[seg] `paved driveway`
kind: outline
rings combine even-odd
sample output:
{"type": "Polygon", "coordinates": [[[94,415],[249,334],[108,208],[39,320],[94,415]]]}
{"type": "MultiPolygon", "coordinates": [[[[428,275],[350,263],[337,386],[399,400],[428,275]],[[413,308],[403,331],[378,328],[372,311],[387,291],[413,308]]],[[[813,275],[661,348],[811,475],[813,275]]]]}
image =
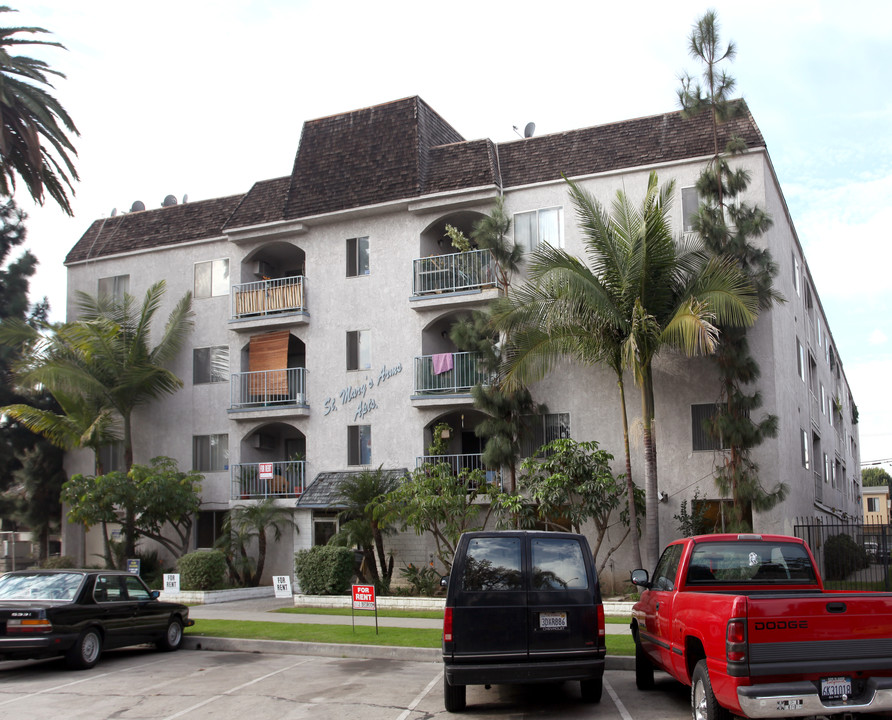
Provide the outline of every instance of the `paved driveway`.
{"type": "Polygon", "coordinates": [[[169,655],[140,648],[107,652],[95,669],[79,672],[68,671],[60,661],[0,663],[0,717],[21,720],[87,719],[92,720],[210,720],[283,720],[308,717],[318,720],[422,720],[430,717],[480,719],[554,718],[560,720],[597,717],[607,720],[683,720],[689,717],[687,690],[664,676],[653,693],[641,693],[634,688],[634,672],[607,671],[604,697],[599,705],[583,705],[579,700],[577,683],[554,686],[497,686],[489,690],[476,686],[468,688],[468,711],[459,716],[446,713],[443,707],[442,670],[440,663],[338,658],[235,652],[181,651],[169,655]]]}

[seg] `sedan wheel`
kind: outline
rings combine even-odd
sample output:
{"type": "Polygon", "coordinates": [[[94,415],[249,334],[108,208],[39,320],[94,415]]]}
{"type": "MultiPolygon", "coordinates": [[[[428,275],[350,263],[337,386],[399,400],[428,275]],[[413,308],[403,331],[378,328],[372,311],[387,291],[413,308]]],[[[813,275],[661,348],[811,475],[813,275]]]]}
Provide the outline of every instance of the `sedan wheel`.
{"type": "Polygon", "coordinates": [[[183,635],[183,626],[179,619],[173,617],[168,624],[165,634],[162,639],[157,642],[157,647],[163,651],[172,651],[177,650],[181,643],[183,635]]]}
{"type": "Polygon", "coordinates": [[[66,653],[65,658],[68,666],[74,669],[88,669],[92,667],[97,663],[102,651],[102,639],[98,630],[92,628],[83,632],[76,642],[66,653]]]}

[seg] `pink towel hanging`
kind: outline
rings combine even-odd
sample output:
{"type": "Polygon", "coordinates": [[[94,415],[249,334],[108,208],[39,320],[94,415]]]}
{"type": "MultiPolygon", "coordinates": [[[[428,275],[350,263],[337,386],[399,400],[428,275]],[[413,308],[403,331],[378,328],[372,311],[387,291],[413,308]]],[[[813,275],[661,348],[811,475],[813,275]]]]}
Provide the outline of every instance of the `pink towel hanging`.
{"type": "Polygon", "coordinates": [[[434,354],[432,358],[434,374],[437,375],[447,372],[453,369],[453,354],[451,353],[434,354]]]}

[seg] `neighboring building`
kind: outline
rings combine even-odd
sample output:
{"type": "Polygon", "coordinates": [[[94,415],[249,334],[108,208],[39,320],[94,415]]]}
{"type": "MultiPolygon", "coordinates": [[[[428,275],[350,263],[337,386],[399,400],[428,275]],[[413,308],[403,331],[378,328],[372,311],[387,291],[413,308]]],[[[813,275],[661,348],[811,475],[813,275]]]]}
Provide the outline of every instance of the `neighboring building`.
{"type": "MultiPolygon", "coordinates": [[[[545,241],[581,256],[583,246],[562,174],[574,179],[607,205],[621,188],[634,200],[643,194],[650,170],[677,184],[673,221],[680,231],[697,194],[691,190],[711,152],[712,134],[706,114],[685,121],[678,112],[497,144],[489,140],[467,141],[420,98],[414,97],[305,123],[291,176],[259,182],[242,195],[125,214],[95,221],[67,256],[69,302],[76,291],[142,294],[150,284],[164,277],[168,285],[165,313],[186,291],[194,291],[195,330],[174,368],[186,388],[141,409],[134,419],[137,462],[163,453],[206,474],[195,546],[210,547],[230,504],[272,495],[294,509],[299,531],[275,547],[266,565],[271,574],[289,573],[294,550],[327,540],[337,526],[337,478],[365,467],[412,468],[425,457],[434,425],[445,420],[453,428],[449,448],[455,466],[480,465],[481,442],[473,433],[482,416],[472,405],[469,388],[483,377],[472,354],[458,352],[449,339],[450,325],[498,296],[491,256],[483,250],[457,255],[444,235],[446,223],[469,231],[503,193],[516,239],[530,249],[545,241]]],[[[854,405],[845,374],[761,134],[747,112],[721,128],[722,139],[733,131],[745,139],[750,151],[732,161],[753,177],[745,199],[768,210],[775,224],[763,239],[781,270],[775,284],[787,301],[763,314],[751,333],[751,348],[760,365],[764,410],[780,416],[780,433],[755,451],[766,488],[784,480],[792,489],[785,504],[753,518],[755,531],[793,532],[793,517],[861,514],[860,461],[854,405]]],[[[660,506],[661,541],[678,536],[673,514],[698,491],[719,523],[723,506],[711,475],[720,456],[700,428],[719,396],[711,361],[668,354],[654,368],[660,488],[669,497],[660,506]]],[[[529,447],[560,436],[596,441],[621,459],[622,437],[615,379],[609,371],[568,364],[533,388],[534,397],[549,406],[529,447]]],[[[428,561],[432,547],[411,533],[390,539],[400,565],[428,561]]],[[[71,453],[68,472],[90,472],[93,462],[86,453],[71,453]]],[[[68,529],[66,554],[97,552],[68,529]]],[[[632,450],[635,481],[644,484],[641,447],[632,450]]],[[[627,577],[622,555],[612,566],[619,577],[627,577]]],[[[634,439],[638,404],[629,393],[634,439]]]]}
{"type": "Polygon", "coordinates": [[[862,490],[863,514],[863,521],[865,525],[879,525],[888,526],[890,521],[890,492],[888,486],[884,485],[882,486],[864,486],[862,490]]]}

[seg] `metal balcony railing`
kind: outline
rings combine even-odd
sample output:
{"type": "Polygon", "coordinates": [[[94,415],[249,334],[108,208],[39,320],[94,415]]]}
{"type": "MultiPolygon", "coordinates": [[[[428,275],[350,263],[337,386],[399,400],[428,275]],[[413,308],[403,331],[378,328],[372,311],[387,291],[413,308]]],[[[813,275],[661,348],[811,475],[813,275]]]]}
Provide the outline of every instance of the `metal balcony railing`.
{"type": "Polygon", "coordinates": [[[231,409],[240,409],[282,406],[299,406],[306,405],[306,378],[307,372],[305,368],[286,368],[288,369],[234,373],[231,377],[231,409]]]}
{"type": "Polygon", "coordinates": [[[306,279],[303,275],[234,285],[231,290],[232,309],[232,318],[237,319],[281,313],[302,311],[306,309],[306,279]]]}
{"type": "Polygon", "coordinates": [[[231,466],[231,499],[259,499],[281,497],[291,498],[300,496],[305,488],[305,461],[279,461],[279,462],[235,464],[231,466]]]}
{"type": "Polygon", "coordinates": [[[480,353],[461,352],[415,357],[415,380],[414,389],[416,394],[445,394],[467,392],[475,385],[488,382],[491,376],[479,366],[480,353]]]}
{"type": "Polygon", "coordinates": [[[433,256],[414,260],[413,266],[414,275],[413,296],[424,296],[432,294],[457,292],[492,287],[496,287],[496,264],[490,250],[474,250],[469,252],[433,256]]]}
{"type": "Polygon", "coordinates": [[[444,463],[450,466],[454,475],[457,476],[463,471],[479,470],[483,471],[487,483],[497,482],[502,490],[501,473],[497,470],[486,469],[482,460],[482,454],[453,454],[449,455],[420,456],[416,458],[416,468],[420,467],[426,463],[432,465],[444,463]]]}

